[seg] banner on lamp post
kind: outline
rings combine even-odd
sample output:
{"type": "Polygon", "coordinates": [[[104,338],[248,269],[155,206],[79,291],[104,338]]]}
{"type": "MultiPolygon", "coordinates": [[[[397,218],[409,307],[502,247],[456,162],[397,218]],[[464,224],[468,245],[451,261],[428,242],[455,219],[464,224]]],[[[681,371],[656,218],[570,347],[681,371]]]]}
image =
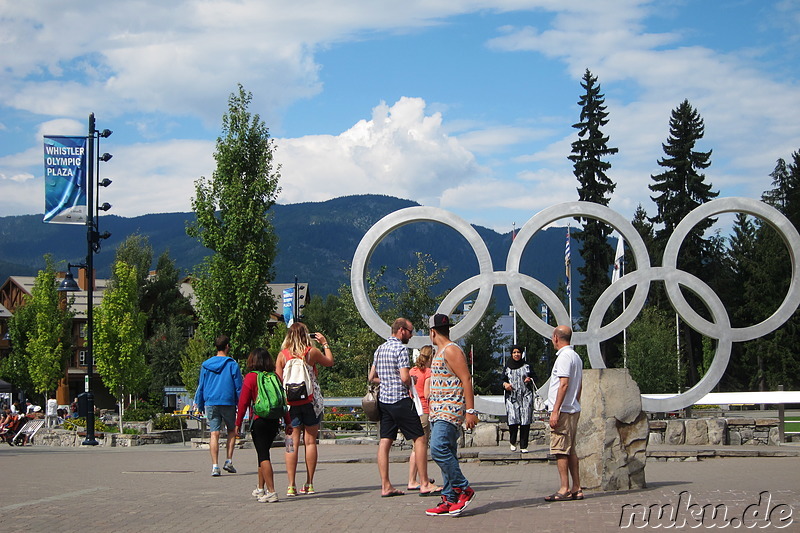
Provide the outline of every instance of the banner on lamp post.
{"type": "Polygon", "coordinates": [[[87,145],[88,137],[44,136],[45,203],[45,212],[43,221],[47,223],[74,224],[86,224],[87,216],[87,145]]]}
{"type": "Polygon", "coordinates": [[[287,327],[291,326],[294,320],[294,288],[288,288],[283,290],[283,312],[284,320],[287,326],[287,327]]]}

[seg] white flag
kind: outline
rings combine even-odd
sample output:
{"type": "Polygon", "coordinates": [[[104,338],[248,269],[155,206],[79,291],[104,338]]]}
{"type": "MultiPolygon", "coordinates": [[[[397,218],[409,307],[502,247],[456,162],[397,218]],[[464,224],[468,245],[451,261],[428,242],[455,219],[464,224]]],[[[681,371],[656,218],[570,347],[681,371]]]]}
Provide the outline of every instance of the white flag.
{"type": "Polygon", "coordinates": [[[620,236],[617,244],[614,263],[614,269],[612,275],[612,283],[617,281],[621,277],[622,273],[622,265],[624,257],[624,239],[620,236]]]}

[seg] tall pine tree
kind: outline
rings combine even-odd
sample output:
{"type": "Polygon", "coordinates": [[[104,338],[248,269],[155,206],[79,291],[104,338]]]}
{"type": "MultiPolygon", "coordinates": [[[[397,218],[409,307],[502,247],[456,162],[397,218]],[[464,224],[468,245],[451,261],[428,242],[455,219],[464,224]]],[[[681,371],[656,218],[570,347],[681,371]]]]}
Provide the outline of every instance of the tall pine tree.
{"type": "MultiPolygon", "coordinates": [[[[704,137],[704,121],[691,104],[686,99],[670,114],[670,133],[666,144],[662,145],[665,156],[657,162],[665,171],[650,178],[655,182],[648,187],[657,195],[650,198],[656,203],[657,213],[650,221],[661,226],[655,233],[656,264],[661,263],[666,243],[680,221],[692,210],[716,197],[718,193],[711,190],[711,184],[705,182],[705,175],[700,172],[710,166],[711,151],[705,152],[695,151],[696,143],[704,137]]],[[[714,255],[714,241],[704,238],[704,232],[713,225],[716,219],[708,218],[695,226],[683,242],[678,259],[678,268],[702,278],[702,269],[714,255]]],[[[684,342],[682,347],[685,351],[688,364],[688,377],[694,384],[698,379],[697,362],[701,360],[702,339],[699,334],[684,326],[683,331],[684,342]]]]}
{"type": "MultiPolygon", "coordinates": [[[[587,68],[582,79],[581,86],[585,92],[577,103],[581,106],[580,121],[572,126],[578,130],[578,140],[572,143],[572,154],[568,157],[573,163],[573,172],[579,183],[578,192],[579,200],[607,205],[616,186],[606,174],[612,165],[603,159],[617,153],[619,149],[608,147],[609,138],[601,129],[609,123],[603,94],[596,77],[587,68]]],[[[609,226],[595,219],[579,217],[577,221],[583,224],[583,230],[572,234],[572,238],[579,242],[580,252],[585,264],[578,270],[582,277],[578,300],[582,311],[581,326],[585,327],[588,317],[600,295],[610,285],[609,270],[614,261],[614,250],[607,240],[612,230],[609,226]]]]}
{"type": "MultiPolygon", "coordinates": [[[[754,247],[743,287],[744,297],[744,317],[749,321],[748,325],[762,321],[772,314],[785,297],[790,282],[791,262],[786,245],[774,229],[763,221],[757,224],[754,247]]],[[[779,384],[792,391],[800,385],[800,359],[798,355],[800,348],[800,312],[796,311],[791,318],[777,330],[759,339],[744,343],[740,362],[748,379],[746,386],[751,389],[764,390],[775,390],[779,384]]],[[[796,226],[800,220],[800,150],[792,154],[792,164],[788,165],[781,159],[771,174],[773,188],[763,194],[762,200],[779,210],[796,226]]]]}

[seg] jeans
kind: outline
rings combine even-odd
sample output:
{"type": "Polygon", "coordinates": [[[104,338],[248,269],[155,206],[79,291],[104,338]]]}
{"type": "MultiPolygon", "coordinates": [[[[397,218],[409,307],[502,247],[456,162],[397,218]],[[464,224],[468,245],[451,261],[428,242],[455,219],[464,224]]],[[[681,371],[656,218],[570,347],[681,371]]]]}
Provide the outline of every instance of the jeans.
{"type": "Polygon", "coordinates": [[[431,440],[430,444],[431,456],[442,472],[443,482],[442,495],[446,497],[449,502],[457,502],[458,494],[455,489],[463,489],[469,486],[469,483],[462,473],[457,456],[457,444],[459,433],[459,428],[451,423],[441,420],[431,422],[431,440]]]}

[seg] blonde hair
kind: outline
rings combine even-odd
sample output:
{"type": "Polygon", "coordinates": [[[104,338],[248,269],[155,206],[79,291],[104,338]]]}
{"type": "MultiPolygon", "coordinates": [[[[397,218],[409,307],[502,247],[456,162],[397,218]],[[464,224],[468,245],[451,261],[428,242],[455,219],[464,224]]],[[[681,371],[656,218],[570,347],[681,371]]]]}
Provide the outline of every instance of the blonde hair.
{"type": "Polygon", "coordinates": [[[307,347],[311,346],[311,341],[308,330],[305,324],[298,322],[294,322],[289,328],[281,347],[282,350],[287,350],[293,355],[298,356],[302,356],[306,350],[307,347]]]}
{"type": "Polygon", "coordinates": [[[433,347],[430,345],[426,345],[419,349],[419,354],[414,365],[421,370],[425,370],[429,365],[433,355],[433,347]]]}

